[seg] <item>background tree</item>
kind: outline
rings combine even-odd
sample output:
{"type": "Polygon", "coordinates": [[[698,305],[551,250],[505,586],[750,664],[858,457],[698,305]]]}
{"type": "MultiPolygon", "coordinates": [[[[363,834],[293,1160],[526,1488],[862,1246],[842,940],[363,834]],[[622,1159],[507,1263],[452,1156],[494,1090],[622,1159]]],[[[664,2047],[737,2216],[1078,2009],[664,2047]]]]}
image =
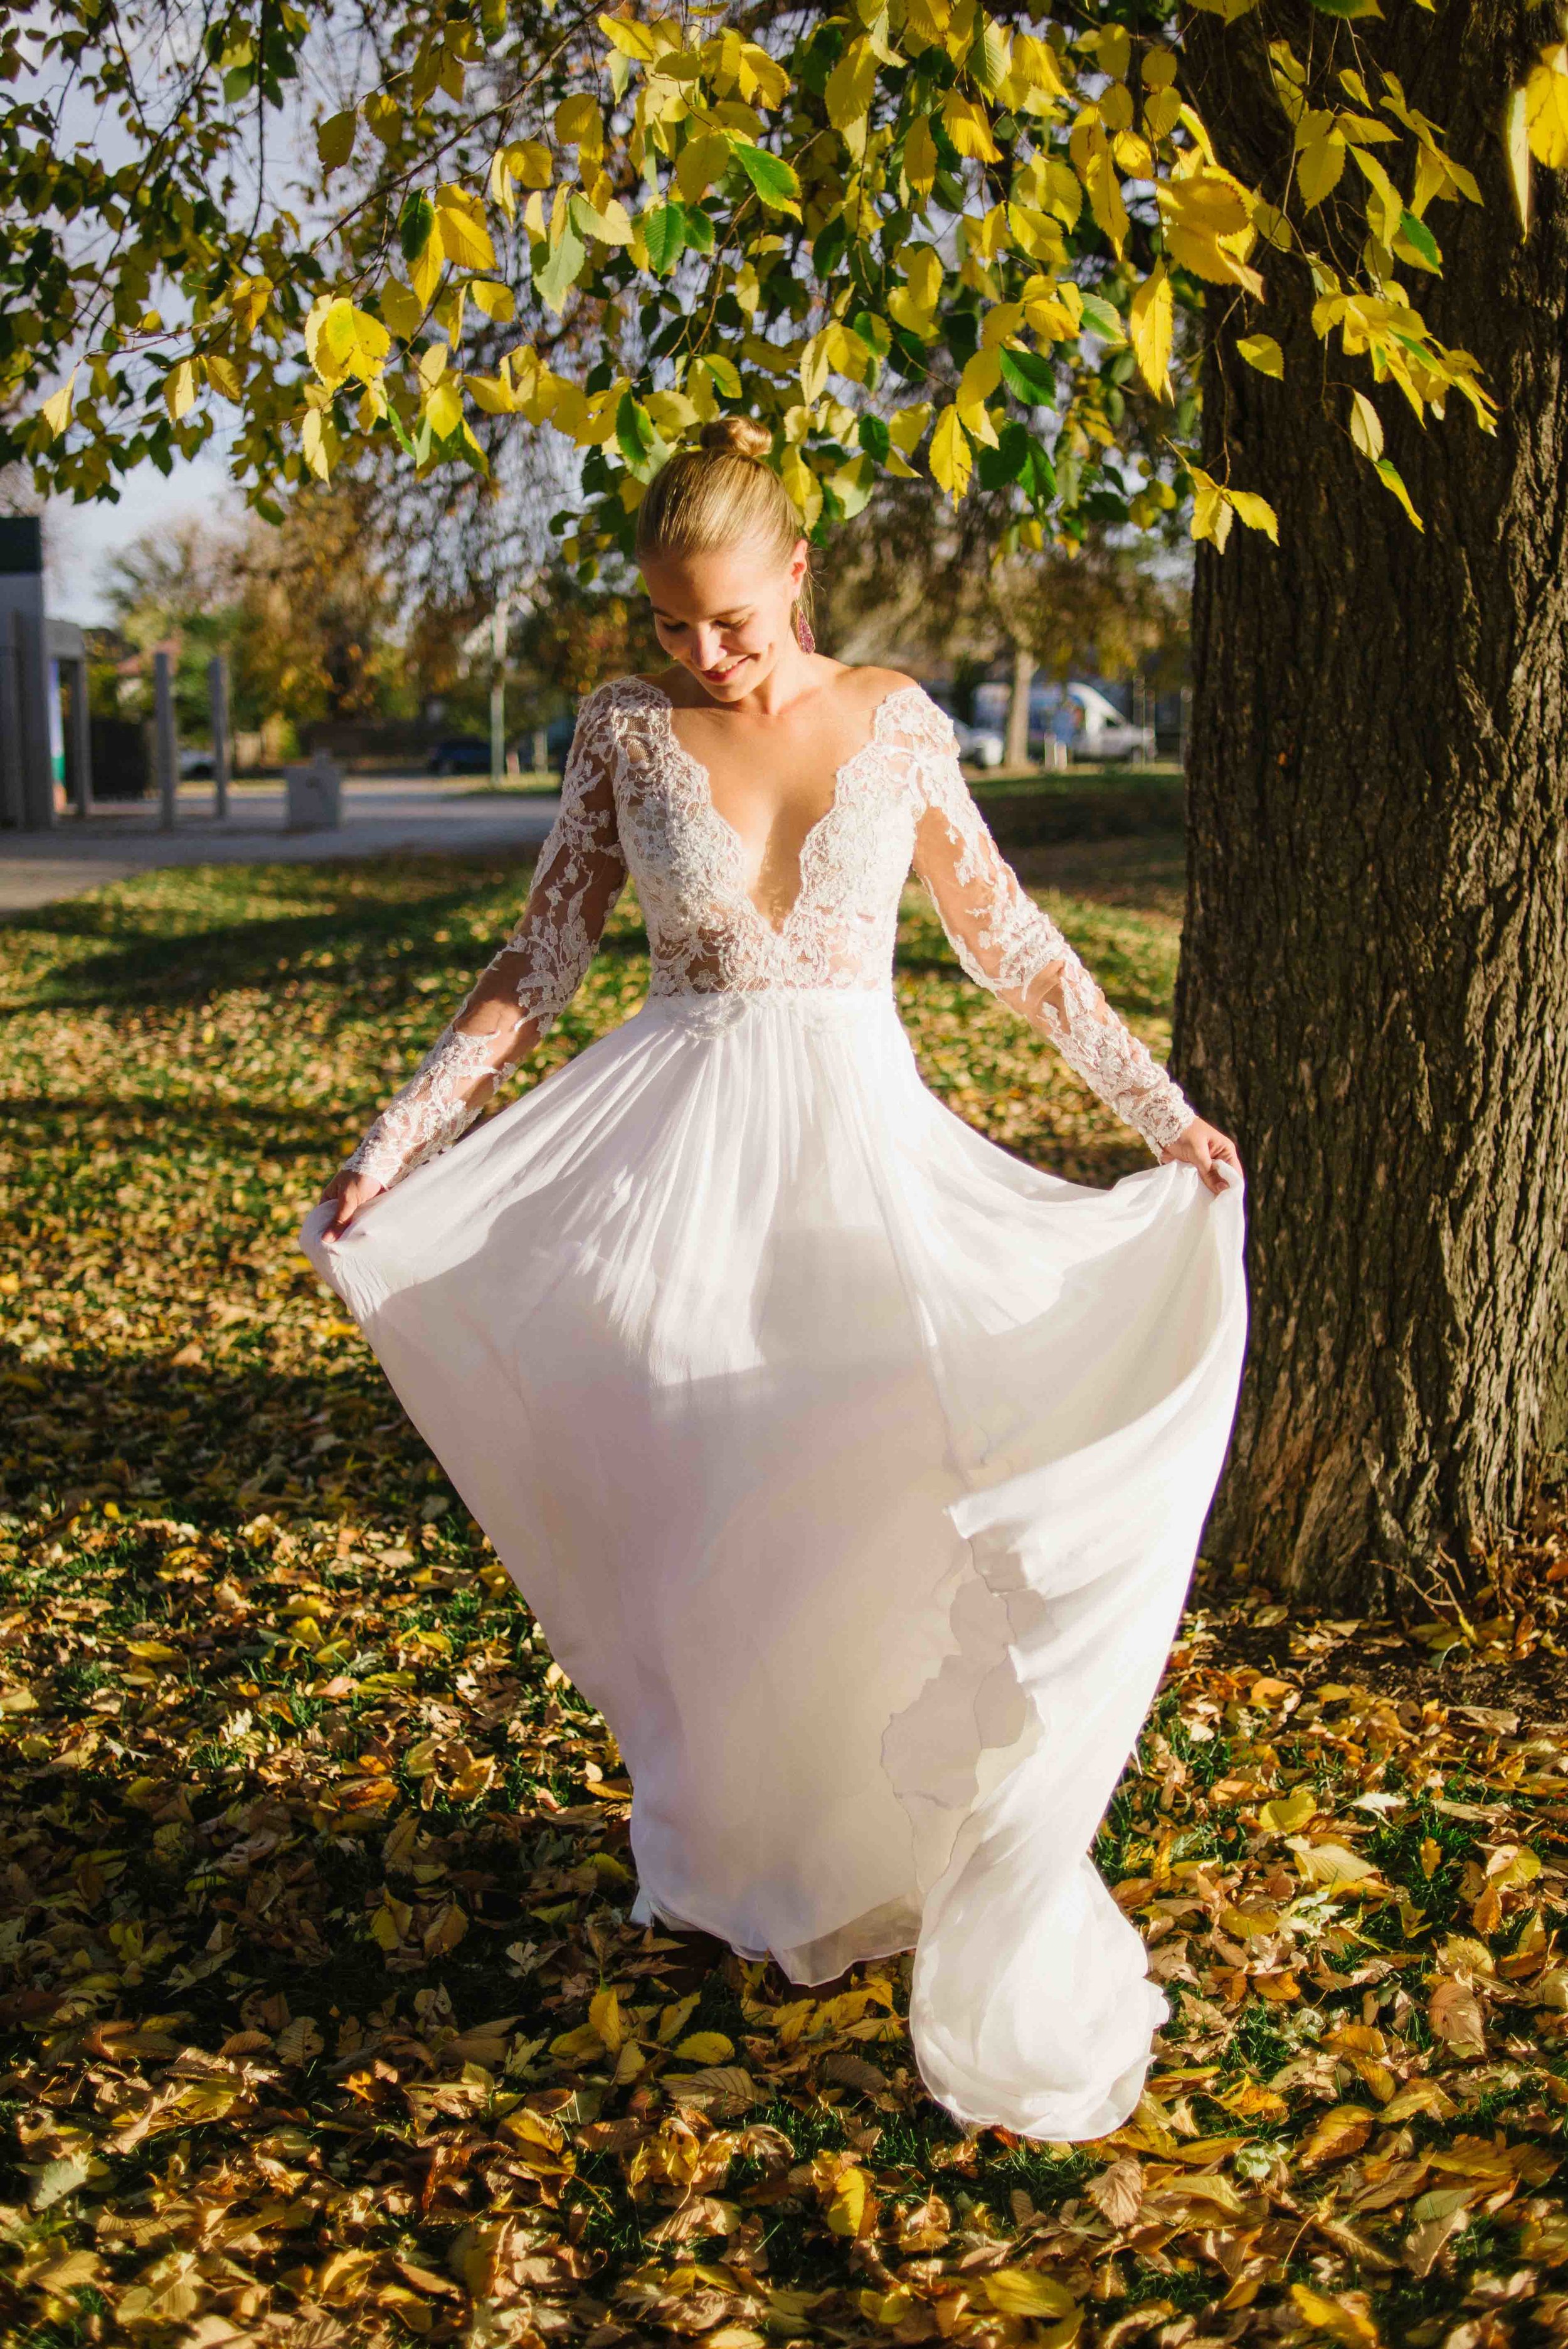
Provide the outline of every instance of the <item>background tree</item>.
{"type": "MultiPolygon", "coordinates": [[[[1234,1452],[1211,1533],[1220,1547],[1323,1593],[1367,1594],[1368,1559],[1425,1580],[1520,1516],[1532,1473],[1564,1443],[1568,1188],[1568,211],[1561,179],[1540,178],[1527,238],[1513,217],[1499,127],[1548,15],[1492,0],[1446,0],[1429,16],[1400,9],[1354,28],[1367,74],[1399,75],[1414,106],[1443,107],[1456,152],[1472,159],[1486,202],[1458,209],[1422,306],[1439,335],[1463,335],[1499,407],[1495,433],[1461,436],[1420,422],[1393,385],[1371,399],[1357,386],[1355,354],[1324,353],[1314,330],[1312,285],[1296,271],[1274,274],[1267,321],[1284,353],[1284,381],[1264,382],[1240,354],[1254,318],[1244,303],[1216,302],[1204,393],[1209,460],[1233,463],[1278,507],[1283,549],[1199,550],[1189,895],[1175,1038],[1177,1071],[1215,1118],[1234,1123],[1251,1166],[1254,1332],[1234,1452]],[[1358,443],[1387,450],[1427,526],[1414,532],[1389,501],[1364,496],[1358,443]]],[[[1195,31],[1191,66],[1224,159],[1266,185],[1291,168],[1284,143],[1263,138],[1273,67],[1259,25],[1195,31]]],[[[1348,242],[1363,224],[1335,191],[1329,226],[1348,242]]],[[[1272,19],[1305,38],[1313,13],[1301,5],[1272,19]]]]}

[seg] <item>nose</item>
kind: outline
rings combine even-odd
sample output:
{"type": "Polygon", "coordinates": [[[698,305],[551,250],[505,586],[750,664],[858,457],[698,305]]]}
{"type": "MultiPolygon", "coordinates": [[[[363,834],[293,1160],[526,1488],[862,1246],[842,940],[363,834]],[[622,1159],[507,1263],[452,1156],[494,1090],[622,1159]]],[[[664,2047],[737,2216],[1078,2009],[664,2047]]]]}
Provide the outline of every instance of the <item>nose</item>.
{"type": "Polygon", "coordinates": [[[697,666],[704,670],[709,670],[721,665],[724,657],[724,648],[721,630],[699,623],[694,632],[694,646],[697,666]]]}

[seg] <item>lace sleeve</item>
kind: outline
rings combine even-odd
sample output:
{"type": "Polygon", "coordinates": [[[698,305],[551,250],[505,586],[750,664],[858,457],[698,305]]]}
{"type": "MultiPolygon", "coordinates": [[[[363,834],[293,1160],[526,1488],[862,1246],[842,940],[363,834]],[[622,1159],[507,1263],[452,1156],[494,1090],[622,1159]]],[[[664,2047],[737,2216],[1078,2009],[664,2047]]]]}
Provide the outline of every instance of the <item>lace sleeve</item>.
{"type": "Polygon", "coordinates": [[[1183,1132],[1195,1114],[1179,1088],[1114,1013],[1086,968],[1049,916],[1032,901],[1001,854],[963,778],[951,723],[925,697],[910,695],[895,730],[911,755],[920,802],[913,863],[966,974],[1005,1001],[1044,1034],[1099,1096],[1140,1133],[1157,1155],[1183,1132]]]}
{"type": "Polygon", "coordinates": [[[616,754],[614,705],[603,691],[583,705],[563,778],[561,809],[542,850],[523,917],[407,1084],[377,1119],[343,1169],[366,1173],[387,1187],[459,1138],[496,1089],[502,1075],[537,1044],[580,986],[626,878],[619,839],[614,790],[616,754]]]}

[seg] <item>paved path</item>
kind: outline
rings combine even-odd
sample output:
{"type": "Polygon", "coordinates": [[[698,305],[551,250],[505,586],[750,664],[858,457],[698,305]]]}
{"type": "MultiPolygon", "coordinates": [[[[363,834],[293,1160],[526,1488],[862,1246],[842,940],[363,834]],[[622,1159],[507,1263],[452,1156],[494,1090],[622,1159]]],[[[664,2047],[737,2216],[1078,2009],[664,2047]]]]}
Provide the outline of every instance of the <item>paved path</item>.
{"type": "Polygon", "coordinates": [[[285,832],[282,789],[244,788],[232,794],[229,822],[221,825],[212,818],[211,789],[184,793],[176,830],[159,830],[155,812],[142,805],[98,812],[84,822],[69,815],[44,833],[0,832],[0,918],[79,895],[144,870],[212,863],[320,861],[404,851],[452,854],[509,852],[530,857],[542,843],[560,802],[553,795],[475,794],[470,787],[366,777],[348,780],[344,785],[342,825],[334,831],[285,832]]]}

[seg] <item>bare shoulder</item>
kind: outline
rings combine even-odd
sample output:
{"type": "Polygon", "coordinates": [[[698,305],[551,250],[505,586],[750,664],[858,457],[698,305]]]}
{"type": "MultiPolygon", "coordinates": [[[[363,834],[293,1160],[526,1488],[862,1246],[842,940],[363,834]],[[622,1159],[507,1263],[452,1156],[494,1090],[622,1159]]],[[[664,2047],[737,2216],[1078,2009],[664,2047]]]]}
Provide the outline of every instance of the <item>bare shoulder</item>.
{"type": "Polygon", "coordinates": [[[883,667],[869,665],[861,667],[841,667],[834,681],[836,689],[849,701],[868,710],[901,691],[921,690],[918,681],[905,673],[883,667]]]}

